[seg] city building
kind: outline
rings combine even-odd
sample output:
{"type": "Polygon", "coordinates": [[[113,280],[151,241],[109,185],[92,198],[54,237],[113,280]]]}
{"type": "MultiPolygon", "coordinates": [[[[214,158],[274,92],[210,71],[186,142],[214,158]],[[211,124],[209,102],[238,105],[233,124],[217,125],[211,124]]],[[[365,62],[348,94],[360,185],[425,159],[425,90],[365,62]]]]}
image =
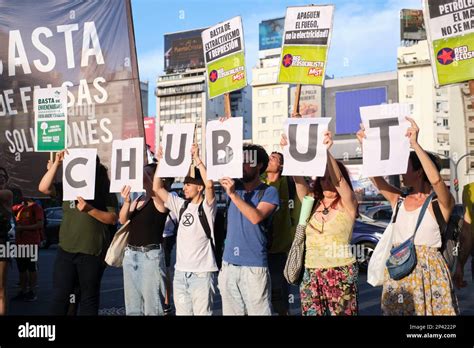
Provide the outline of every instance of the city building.
{"type": "Polygon", "coordinates": [[[468,84],[453,85],[436,88],[430,59],[428,42],[424,40],[407,47],[399,47],[398,52],[398,70],[400,102],[409,103],[412,112],[412,116],[420,128],[419,141],[423,148],[436,153],[445,159],[445,168],[442,172],[445,182],[450,182],[453,194],[455,194],[453,182],[457,172],[460,187],[474,180],[474,157],[468,156],[458,163],[459,159],[474,150],[474,113],[472,109],[468,84]]]}
{"type": "Polygon", "coordinates": [[[148,117],[149,115],[148,111],[149,91],[149,82],[147,81],[140,81],[140,88],[141,98],[143,113],[143,117],[148,117]]]}

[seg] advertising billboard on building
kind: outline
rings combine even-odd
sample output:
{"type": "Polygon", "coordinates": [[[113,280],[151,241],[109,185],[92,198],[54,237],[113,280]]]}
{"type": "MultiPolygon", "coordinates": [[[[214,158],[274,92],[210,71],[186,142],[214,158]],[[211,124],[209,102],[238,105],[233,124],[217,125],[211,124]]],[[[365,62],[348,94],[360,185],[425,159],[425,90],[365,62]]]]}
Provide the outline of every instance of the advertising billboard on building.
{"type": "Polygon", "coordinates": [[[400,23],[401,36],[401,40],[412,40],[417,41],[426,40],[427,36],[423,16],[423,10],[418,10],[402,9],[400,15],[401,22],[400,23]]]}
{"type": "Polygon", "coordinates": [[[283,34],[284,30],[284,24],[285,18],[284,17],[280,18],[262,21],[259,25],[259,50],[265,50],[279,48],[281,47],[283,34]]]}
{"type": "Polygon", "coordinates": [[[190,68],[203,68],[205,65],[204,61],[203,48],[201,34],[204,29],[198,29],[183,32],[164,34],[164,66],[166,72],[181,71],[190,68]]]}

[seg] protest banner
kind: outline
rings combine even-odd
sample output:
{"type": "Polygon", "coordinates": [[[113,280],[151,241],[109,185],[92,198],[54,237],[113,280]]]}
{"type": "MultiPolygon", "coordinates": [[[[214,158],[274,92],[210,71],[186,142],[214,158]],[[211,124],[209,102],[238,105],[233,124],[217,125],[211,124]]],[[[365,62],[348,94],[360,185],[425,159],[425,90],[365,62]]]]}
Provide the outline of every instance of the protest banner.
{"type": "Polygon", "coordinates": [[[143,148],[144,148],[144,138],[132,138],[125,140],[114,140],[112,146],[111,177],[110,193],[119,193],[125,185],[131,186],[131,192],[143,192],[143,178],[144,156],[143,148]]]}
{"type": "Polygon", "coordinates": [[[24,196],[33,197],[42,197],[37,188],[39,179],[44,175],[48,154],[35,152],[34,89],[45,88],[67,87],[67,114],[68,118],[66,148],[96,148],[103,164],[110,168],[111,153],[113,140],[144,136],[140,89],[130,4],[130,0],[78,1],[53,0],[33,1],[0,0],[0,93],[0,158],[10,174],[10,187],[21,189],[24,196]]]}
{"type": "Polygon", "coordinates": [[[410,109],[408,104],[385,104],[387,105],[369,106],[360,108],[362,122],[365,129],[366,138],[363,143],[363,157],[362,176],[367,177],[372,177],[405,174],[407,170],[410,148],[409,140],[406,136],[407,129],[410,127],[410,123],[405,118],[410,115],[410,109]]]}
{"type": "Polygon", "coordinates": [[[204,54],[207,72],[207,82],[209,99],[244,88],[247,84],[247,80],[245,64],[244,46],[242,22],[240,17],[235,17],[227,21],[218,24],[203,31],[202,36],[204,54]]]}
{"type": "Polygon", "coordinates": [[[63,201],[72,201],[77,199],[77,197],[81,197],[87,200],[93,200],[95,195],[96,163],[97,149],[69,149],[67,154],[65,155],[63,163],[63,177],[62,181],[63,185],[63,201]]]}
{"type": "Polygon", "coordinates": [[[35,152],[49,152],[65,150],[67,142],[67,87],[60,88],[39,88],[34,90],[34,106],[35,120],[34,124],[35,130],[35,152]]]}
{"type": "Polygon", "coordinates": [[[195,123],[189,123],[187,124],[165,124],[163,128],[163,141],[162,145],[163,153],[163,157],[158,168],[158,176],[162,178],[175,177],[185,177],[187,174],[192,161],[191,149],[194,139],[195,123]]]}
{"type": "Polygon", "coordinates": [[[283,44],[279,68],[278,83],[306,84],[323,85],[326,73],[327,57],[331,39],[334,9],[334,5],[325,5],[321,6],[288,7],[285,19],[285,30],[283,38],[283,44]]]}
{"type": "MultiPolygon", "coordinates": [[[[208,122],[206,132],[206,153],[207,175],[208,180],[218,180],[225,177],[238,178],[242,178],[243,170],[242,166],[244,161],[243,146],[243,119],[240,117],[235,117],[222,122],[218,120],[208,122]]],[[[248,157],[245,159],[251,161],[253,154],[244,154],[248,157]]]]}
{"type": "Polygon", "coordinates": [[[432,67],[436,86],[441,86],[474,80],[474,2],[469,0],[459,0],[455,1],[439,0],[423,0],[423,7],[425,24],[427,31],[432,67]]]}
{"type": "Polygon", "coordinates": [[[285,133],[288,140],[288,144],[283,151],[285,165],[283,171],[283,176],[316,176],[321,177],[325,175],[327,160],[327,147],[323,144],[324,138],[323,134],[328,130],[328,126],[331,118],[294,118],[288,119],[285,123],[285,133]]]}

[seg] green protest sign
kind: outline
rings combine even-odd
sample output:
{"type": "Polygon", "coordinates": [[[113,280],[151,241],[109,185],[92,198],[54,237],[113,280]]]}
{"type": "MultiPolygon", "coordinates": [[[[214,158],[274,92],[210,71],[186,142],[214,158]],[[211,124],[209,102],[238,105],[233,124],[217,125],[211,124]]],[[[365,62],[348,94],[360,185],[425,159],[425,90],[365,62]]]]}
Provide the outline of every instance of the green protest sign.
{"type": "Polygon", "coordinates": [[[278,82],[285,83],[323,85],[326,73],[327,59],[331,36],[334,9],[334,5],[324,5],[322,6],[288,7],[285,19],[285,29],[279,71],[278,82]]]}
{"type": "Polygon", "coordinates": [[[468,81],[474,79],[474,2],[466,0],[459,1],[433,0],[423,0],[425,24],[427,31],[433,72],[436,85],[440,86],[458,83],[468,81]]]}
{"type": "Polygon", "coordinates": [[[210,99],[220,95],[244,88],[247,84],[245,64],[243,36],[242,22],[240,17],[235,17],[227,21],[220,23],[202,32],[203,47],[207,72],[207,76],[208,94],[210,99]]]}
{"type": "Polygon", "coordinates": [[[35,152],[46,152],[59,151],[66,148],[67,140],[67,90],[65,86],[61,88],[52,88],[36,89],[34,92],[35,129],[35,152]]]}

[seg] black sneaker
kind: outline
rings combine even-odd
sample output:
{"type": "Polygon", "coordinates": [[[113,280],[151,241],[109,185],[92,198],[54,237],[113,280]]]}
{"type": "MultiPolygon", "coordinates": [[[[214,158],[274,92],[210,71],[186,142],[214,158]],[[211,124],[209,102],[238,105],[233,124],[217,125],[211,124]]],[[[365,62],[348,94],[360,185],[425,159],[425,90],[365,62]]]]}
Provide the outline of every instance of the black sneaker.
{"type": "Polygon", "coordinates": [[[25,294],[24,300],[28,302],[32,302],[37,300],[37,296],[36,295],[33,291],[29,291],[29,292],[25,294]]]}
{"type": "Polygon", "coordinates": [[[23,293],[21,290],[20,292],[10,300],[15,301],[24,301],[27,293],[23,293]]]}
{"type": "Polygon", "coordinates": [[[165,316],[169,316],[173,315],[173,310],[171,306],[172,305],[164,305],[164,314],[165,316]]]}

